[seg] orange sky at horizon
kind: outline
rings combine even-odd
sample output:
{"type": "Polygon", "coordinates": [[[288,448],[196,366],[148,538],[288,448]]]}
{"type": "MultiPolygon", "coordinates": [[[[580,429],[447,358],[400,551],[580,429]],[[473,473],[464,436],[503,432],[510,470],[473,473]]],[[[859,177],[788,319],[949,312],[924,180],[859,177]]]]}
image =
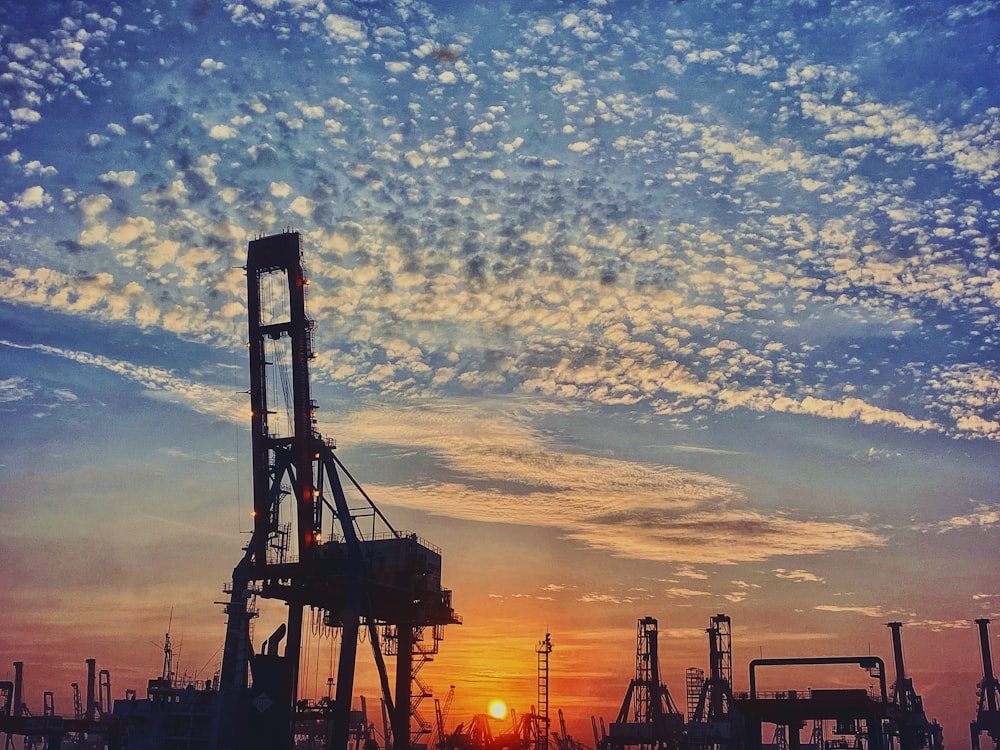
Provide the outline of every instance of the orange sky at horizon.
{"type": "MultiPolygon", "coordinates": [[[[439,652],[421,671],[420,680],[434,692],[419,708],[424,719],[434,725],[434,697],[443,703],[452,685],[455,692],[445,731],[488,712],[491,701],[502,700],[516,717],[529,713],[537,703],[537,648],[548,628],[553,646],[549,659],[549,700],[552,731],[559,731],[557,712],[563,710],[569,735],[592,746],[591,717],[613,722],[634,672],[636,629],[635,607],[594,612],[594,618],[568,613],[541,626],[523,611],[524,600],[501,602],[481,594],[460,601],[465,624],[448,627],[439,652]]],[[[146,680],[158,676],[163,660],[163,632],[170,616],[175,668],[179,675],[208,681],[219,667],[224,626],[221,609],[194,604],[161,613],[135,611],[141,630],[123,629],[112,606],[65,623],[52,641],[14,637],[18,651],[10,655],[24,662],[25,700],[33,713],[41,713],[41,691],[53,690],[58,714],[72,714],[70,682],[77,682],[86,699],[86,658],[96,658],[98,669],[110,669],[113,698],[121,698],[127,688],[144,695],[146,680]]],[[[982,674],[975,625],[962,629],[903,628],[903,643],[907,670],[931,717],[946,722],[946,741],[959,745],[960,720],[974,717],[976,685],[982,674]],[[950,689],[957,678],[969,688],[961,695],[950,689]]],[[[890,689],[894,675],[889,631],[882,623],[847,633],[783,632],[780,621],[768,624],[733,617],[733,679],[735,692],[747,690],[747,662],[760,656],[777,657],[855,656],[873,652],[885,661],[890,689]]],[[[685,712],[684,672],[689,666],[707,669],[708,645],[704,629],[714,611],[685,606],[663,614],[646,612],[658,620],[661,676],[681,712],[685,712]]],[[[758,676],[760,690],[806,689],[820,687],[870,687],[875,684],[855,667],[834,670],[762,671],[758,676]]],[[[317,639],[306,620],[300,676],[301,695],[314,699],[326,695],[335,638],[317,639]]],[[[370,720],[381,726],[377,711],[379,688],[368,644],[358,650],[354,708],[360,708],[359,696],[366,696],[370,720]]],[[[258,646],[282,616],[283,604],[262,601],[262,617],[256,622],[254,638],[258,646]]],[[[505,730],[513,717],[490,719],[495,732],[505,730]]],[[[386,659],[390,677],[394,670],[394,659],[386,659]]],[[[0,671],[12,680],[13,668],[0,671]]]]}

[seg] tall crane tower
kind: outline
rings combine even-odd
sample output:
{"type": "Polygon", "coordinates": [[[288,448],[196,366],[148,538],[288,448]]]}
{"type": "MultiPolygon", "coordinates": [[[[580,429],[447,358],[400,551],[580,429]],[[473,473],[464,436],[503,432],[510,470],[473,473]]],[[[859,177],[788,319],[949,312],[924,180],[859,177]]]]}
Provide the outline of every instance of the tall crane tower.
{"type": "Polygon", "coordinates": [[[316,402],[311,398],[309,370],[314,323],[305,314],[306,280],[298,233],[287,232],[250,241],[247,255],[253,507],[253,531],[244,556],[234,570],[220,686],[236,697],[247,690],[250,675],[249,706],[235,706],[225,740],[232,747],[291,749],[291,715],[297,694],[304,607],[320,608],[325,625],[342,628],[335,694],[327,738],[328,750],[347,749],[359,633],[367,629],[390,718],[394,750],[409,750],[415,675],[443,636],[443,626],[461,622],[451,606],[451,592],[441,587],[441,551],[414,535],[396,531],[336,456],[334,443],[316,431],[316,402]],[[247,602],[254,595],[287,603],[287,625],[268,640],[267,653],[255,655],[249,641],[249,624],[254,614],[247,602]],[[394,692],[391,687],[382,652],[396,655],[394,692]],[[287,634],[284,655],[279,654],[279,641],[287,634]],[[434,644],[423,644],[427,629],[434,644]],[[378,634],[391,634],[391,643],[378,634]],[[283,398],[284,414],[277,409],[283,398]]]}
{"type": "Polygon", "coordinates": [[[994,673],[993,669],[988,630],[989,619],[982,618],[975,620],[979,632],[983,669],[983,678],[978,687],[978,702],[976,719],[970,723],[972,750],[980,750],[980,734],[985,731],[993,741],[995,748],[1000,748],[1000,683],[994,673]]]}
{"type": "Polygon", "coordinates": [[[658,623],[655,618],[647,617],[639,620],[637,626],[636,673],[628,688],[616,721],[610,724],[608,735],[604,744],[610,750],[621,750],[628,746],[637,746],[642,750],[678,750],[681,746],[683,735],[683,716],[678,710],[667,688],[660,679],[658,643],[658,623]]]}
{"type": "Polygon", "coordinates": [[[891,698],[893,708],[890,729],[898,736],[900,750],[919,750],[923,748],[930,750],[943,750],[943,730],[938,723],[927,718],[924,710],[921,696],[915,692],[912,678],[906,675],[901,636],[902,622],[891,622],[887,624],[891,631],[894,658],[895,678],[891,698]]]}
{"type": "Polygon", "coordinates": [[[701,670],[688,670],[689,689],[697,688],[697,698],[689,694],[690,722],[687,726],[688,747],[719,748],[737,743],[740,723],[733,715],[732,672],[731,617],[721,613],[711,617],[710,625],[706,632],[709,638],[709,678],[697,677],[701,670]]]}

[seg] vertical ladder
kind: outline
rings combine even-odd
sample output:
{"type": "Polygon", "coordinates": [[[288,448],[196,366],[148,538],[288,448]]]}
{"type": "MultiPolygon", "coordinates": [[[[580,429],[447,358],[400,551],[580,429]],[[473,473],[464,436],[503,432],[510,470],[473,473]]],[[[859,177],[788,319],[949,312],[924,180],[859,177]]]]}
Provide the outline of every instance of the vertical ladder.
{"type": "Polygon", "coordinates": [[[539,643],[536,649],[538,682],[537,691],[537,712],[538,724],[536,734],[536,750],[548,750],[550,721],[549,716],[549,655],[552,650],[550,634],[546,633],[544,640],[539,643]]]}

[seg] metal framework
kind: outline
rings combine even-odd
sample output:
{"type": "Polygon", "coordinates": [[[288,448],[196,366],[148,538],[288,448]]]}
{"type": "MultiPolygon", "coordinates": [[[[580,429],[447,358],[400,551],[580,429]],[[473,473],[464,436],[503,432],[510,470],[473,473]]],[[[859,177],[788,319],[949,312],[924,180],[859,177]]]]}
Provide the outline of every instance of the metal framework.
{"type": "Polygon", "coordinates": [[[705,681],[705,674],[704,670],[696,667],[688,667],[685,674],[687,721],[693,722],[697,713],[701,695],[705,681]]]}
{"type": "Polygon", "coordinates": [[[865,737],[868,750],[887,750],[882,722],[890,716],[884,663],[881,658],[873,656],[855,657],[785,658],[751,660],[749,667],[750,696],[734,699],[734,706],[744,719],[744,747],[748,750],[761,750],[762,744],[761,732],[763,722],[784,727],[788,750],[800,749],[799,729],[809,720],[832,719],[854,726],[857,720],[865,723],[865,737]],[[852,689],[810,690],[803,693],[793,690],[771,696],[758,694],[756,686],[756,671],[761,666],[835,665],[856,664],[866,671],[870,677],[879,681],[879,696],[869,695],[866,689],[852,689]]]}
{"type": "MultiPolygon", "coordinates": [[[[336,685],[327,738],[327,750],[343,750],[347,747],[359,632],[367,628],[391,724],[394,750],[409,750],[411,714],[427,692],[416,679],[416,671],[436,650],[445,625],[461,622],[451,607],[451,591],[441,588],[441,552],[418,537],[395,530],[336,456],[334,442],[324,439],[316,429],[316,404],[311,397],[308,365],[313,356],[312,335],[314,325],[305,312],[306,281],[298,233],[288,232],[250,241],[247,259],[251,419],[253,466],[253,532],[244,557],[235,568],[227,611],[229,619],[220,685],[234,693],[246,688],[251,669],[254,677],[250,693],[251,709],[236,711],[227,736],[233,747],[280,744],[291,747],[291,707],[297,696],[304,607],[322,608],[324,625],[342,628],[336,685]],[[267,655],[254,656],[247,633],[254,613],[248,602],[256,595],[286,602],[288,610],[284,657],[277,656],[277,633],[267,655]],[[247,734],[237,723],[247,713],[256,721],[274,706],[273,736],[252,727],[247,734]],[[395,690],[391,690],[382,649],[396,655],[395,690]],[[433,646],[423,644],[423,632],[432,627],[433,646]],[[284,400],[284,413],[276,408],[284,400]]],[[[418,721],[417,737],[425,731],[427,722],[418,721]]]]}

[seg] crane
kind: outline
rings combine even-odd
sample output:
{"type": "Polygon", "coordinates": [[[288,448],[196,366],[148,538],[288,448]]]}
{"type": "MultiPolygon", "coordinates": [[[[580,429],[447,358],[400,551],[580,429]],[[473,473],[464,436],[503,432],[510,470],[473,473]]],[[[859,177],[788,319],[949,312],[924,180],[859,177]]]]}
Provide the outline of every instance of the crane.
{"type": "Polygon", "coordinates": [[[898,735],[900,750],[918,750],[923,747],[932,750],[943,750],[943,730],[937,722],[928,720],[924,711],[922,698],[914,689],[912,678],[906,675],[901,638],[902,622],[891,622],[886,625],[891,629],[895,671],[895,680],[892,693],[893,716],[892,729],[898,735]]]}
{"type": "Polygon", "coordinates": [[[322,437],[315,426],[318,406],[310,394],[309,363],[313,357],[312,336],[314,324],[305,313],[306,278],[298,232],[287,232],[251,240],[247,255],[253,507],[254,529],[242,559],[233,570],[221,685],[236,696],[246,689],[251,672],[254,678],[241,710],[231,711],[225,738],[229,748],[290,748],[292,713],[297,694],[304,607],[321,608],[325,625],[342,629],[336,686],[327,739],[327,750],[347,750],[357,647],[362,627],[366,628],[390,721],[394,750],[409,750],[414,699],[424,697],[415,675],[443,637],[443,626],[462,622],[451,606],[451,591],[441,587],[441,551],[413,535],[396,530],[336,456],[334,441],[322,437]],[[285,652],[254,655],[249,642],[249,624],[253,614],[246,604],[254,596],[281,601],[287,605],[285,652]],[[396,656],[395,685],[391,687],[382,654],[396,656]],[[287,420],[279,419],[276,404],[278,388],[285,399],[287,420]],[[269,706],[267,712],[247,708],[246,703],[269,706]],[[425,628],[431,635],[432,645],[423,644],[425,628]],[[364,502],[348,501],[348,490],[364,502]],[[240,717],[249,717],[252,726],[245,726],[240,717]]]}
{"type": "Polygon", "coordinates": [[[435,740],[432,744],[436,747],[441,747],[445,737],[445,725],[455,694],[455,686],[451,685],[443,707],[438,699],[434,700],[436,724],[436,735],[435,740]]]}
{"type": "Polygon", "coordinates": [[[636,676],[630,683],[616,721],[609,725],[605,745],[612,750],[621,750],[628,746],[639,746],[640,750],[648,750],[655,747],[659,750],[677,750],[681,745],[683,729],[683,717],[678,710],[667,688],[661,681],[658,652],[658,624],[655,618],[647,617],[639,620],[637,625],[636,676]]]}
{"type": "Polygon", "coordinates": [[[978,686],[978,702],[976,719],[970,723],[972,750],[980,750],[980,734],[986,731],[994,743],[995,747],[1000,747],[1000,682],[994,674],[989,641],[988,625],[990,620],[985,618],[975,620],[979,633],[984,677],[978,686]]]}

